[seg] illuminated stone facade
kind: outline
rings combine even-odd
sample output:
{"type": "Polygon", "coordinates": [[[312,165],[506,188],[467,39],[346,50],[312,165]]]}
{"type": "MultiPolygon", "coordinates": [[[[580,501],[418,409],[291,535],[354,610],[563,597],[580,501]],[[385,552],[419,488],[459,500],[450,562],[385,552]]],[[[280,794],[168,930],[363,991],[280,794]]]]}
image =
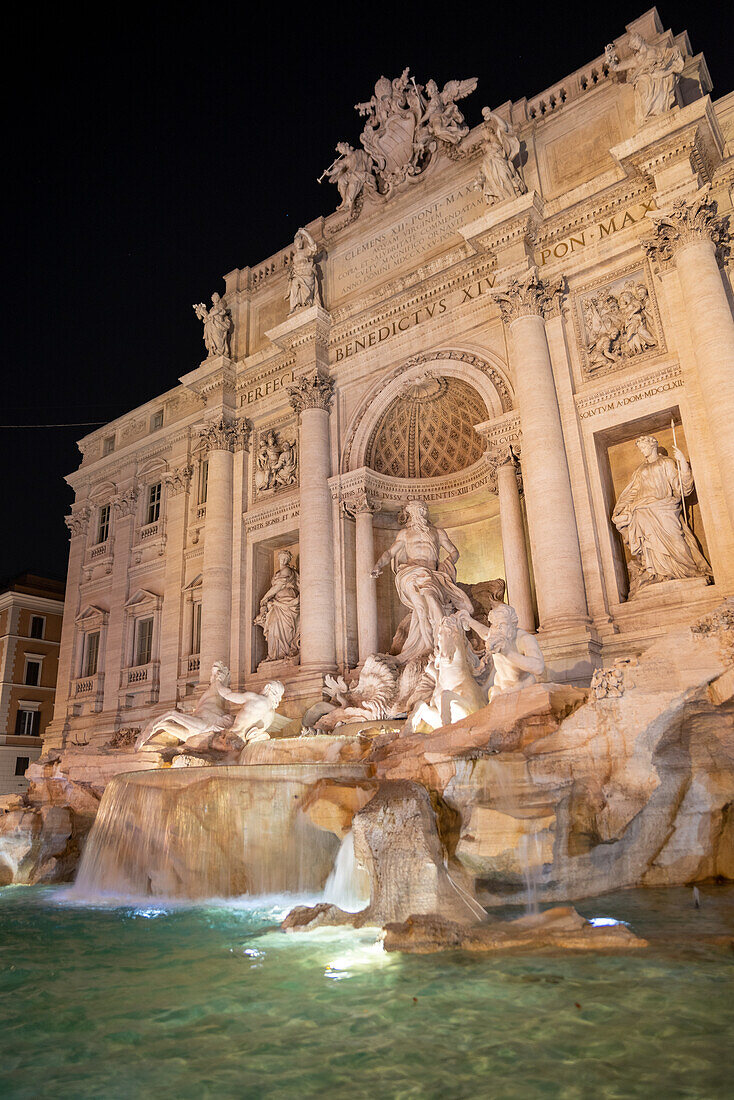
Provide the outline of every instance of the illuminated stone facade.
{"type": "Polygon", "coordinates": [[[472,79],[440,92],[402,78],[381,83],[367,105],[361,150],[341,142],[330,174],[343,200],[335,213],[308,224],[306,235],[257,266],[229,272],[221,299],[198,307],[210,355],[161,396],[81,440],[82,464],[68,479],[77,496],[69,518],[71,549],[52,745],[132,729],[198,691],[216,659],[229,664],[233,686],[258,688],[275,677],[287,685],[283,711],[295,716],[320,695],[323,674],[352,669],[373,652],[385,652],[403,615],[389,570],[377,580],[369,576],[375,561],[394,540],[403,503],[419,496],[459,550],[458,580],[473,583],[503,576],[523,627],[537,631],[550,679],[588,683],[594,668],[648,647],[662,632],[713,608],[734,591],[734,332],[728,220],[734,187],[734,94],[713,102],[705,60],[692,52],[686,35],[664,31],[653,11],[634,22],[604,54],[538,96],[489,110],[472,130],[461,112],[480,114],[472,79]],[[633,441],[650,434],[672,455],[673,434],[690,467],[695,488],[686,494],[686,518],[712,574],[648,584],[630,596],[632,554],[610,516],[641,458],[633,441]],[[257,616],[286,549],[300,582],[300,652],[272,661],[257,616]]]}

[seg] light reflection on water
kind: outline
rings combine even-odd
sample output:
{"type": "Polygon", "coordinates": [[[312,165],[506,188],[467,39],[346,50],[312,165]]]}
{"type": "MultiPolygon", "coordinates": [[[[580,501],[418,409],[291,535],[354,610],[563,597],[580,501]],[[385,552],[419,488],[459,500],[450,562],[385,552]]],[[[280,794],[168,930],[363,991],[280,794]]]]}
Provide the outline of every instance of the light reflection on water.
{"type": "Polygon", "coordinates": [[[578,904],[586,917],[624,922],[651,942],[650,950],[627,955],[478,956],[455,952],[433,956],[385,954],[378,930],[323,929],[313,933],[283,935],[276,924],[295,901],[291,898],[219,900],[188,907],[150,898],[83,905],[58,888],[0,889],[0,1033],[5,1038],[0,1068],[0,1095],[6,1100],[41,1097],[108,1098],[294,1097],[509,1098],[699,1097],[711,1100],[730,1095],[733,954],[724,937],[734,935],[734,889],[702,888],[702,910],[692,907],[690,891],[630,891],[578,904]]]}

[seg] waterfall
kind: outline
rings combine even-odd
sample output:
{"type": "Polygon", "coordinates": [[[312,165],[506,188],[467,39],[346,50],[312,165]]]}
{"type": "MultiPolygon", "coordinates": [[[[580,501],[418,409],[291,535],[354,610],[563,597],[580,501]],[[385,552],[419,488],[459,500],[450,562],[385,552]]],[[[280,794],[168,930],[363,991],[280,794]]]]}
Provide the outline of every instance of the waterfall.
{"type": "Polygon", "coordinates": [[[543,870],[542,845],[538,833],[525,833],[520,839],[518,846],[518,857],[522,868],[525,885],[526,901],[526,913],[531,914],[538,914],[538,888],[541,882],[543,870]]]}
{"type": "Polygon", "coordinates": [[[350,828],[341,842],[332,870],[327,880],[323,896],[325,901],[336,905],[346,912],[357,912],[366,907],[370,899],[370,884],[369,875],[356,860],[353,833],[350,828]]]}
{"type": "Polygon", "coordinates": [[[366,772],[362,765],[301,764],[297,765],[260,765],[151,770],[114,777],[105,790],[98,814],[84,850],[72,895],[87,899],[108,895],[140,898],[153,896],[179,899],[284,894],[317,896],[323,889],[337,853],[338,840],[332,833],[316,827],[300,806],[315,782],[332,776],[362,778],[366,772]]]}

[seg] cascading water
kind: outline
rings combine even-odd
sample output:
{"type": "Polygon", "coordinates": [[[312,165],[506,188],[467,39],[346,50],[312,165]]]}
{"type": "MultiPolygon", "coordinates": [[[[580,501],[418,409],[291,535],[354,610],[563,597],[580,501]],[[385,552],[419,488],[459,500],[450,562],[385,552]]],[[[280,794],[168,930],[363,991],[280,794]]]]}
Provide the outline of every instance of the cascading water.
{"type": "Polygon", "coordinates": [[[334,864],[339,842],[334,834],[316,827],[300,806],[315,783],[327,777],[365,778],[363,765],[257,765],[155,770],[119,776],[107,785],[96,820],[85,848],[72,894],[84,899],[107,895],[140,897],[157,896],[178,899],[282,894],[319,895],[334,864]]]}
{"type": "Polygon", "coordinates": [[[361,867],[356,858],[353,834],[351,828],[342,840],[331,872],[324,887],[324,900],[337,906],[347,912],[357,912],[366,907],[370,899],[370,885],[369,874],[361,867]]]}

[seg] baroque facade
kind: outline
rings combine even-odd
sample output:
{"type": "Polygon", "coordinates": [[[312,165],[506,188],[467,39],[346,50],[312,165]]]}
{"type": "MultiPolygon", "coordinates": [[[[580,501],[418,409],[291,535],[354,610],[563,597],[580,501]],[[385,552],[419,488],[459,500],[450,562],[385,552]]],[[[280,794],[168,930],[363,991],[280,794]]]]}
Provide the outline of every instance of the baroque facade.
{"type": "Polygon", "coordinates": [[[360,149],[342,141],[325,177],[339,188],[339,207],[300,230],[294,243],[260,264],[226,274],[224,294],[195,307],[209,356],[161,396],[81,440],[81,467],[67,478],[77,497],[67,520],[71,542],[56,704],[48,745],[133,729],[199,691],[216,660],[227,663],[235,687],[258,689],[275,676],[285,684],[284,712],[296,716],[321,695],[324,675],[347,672],[389,647],[404,615],[389,571],[373,577],[373,565],[394,541],[406,502],[419,497],[458,550],[457,580],[467,586],[502,577],[523,629],[536,630],[550,678],[588,684],[594,670],[647,647],[662,633],[734,594],[734,333],[729,219],[734,191],[734,93],[713,101],[706,63],[683,34],[665,31],[653,8],[589,64],[536,97],[486,110],[473,129],[464,117],[482,91],[473,78],[422,86],[408,76],[381,80],[358,110],[365,120],[360,149]],[[656,574],[643,552],[652,527],[619,515],[621,497],[637,506],[641,437],[656,441],[653,458],[680,479],[680,499],[666,504],[673,539],[685,533],[693,566],[656,574]]]}

